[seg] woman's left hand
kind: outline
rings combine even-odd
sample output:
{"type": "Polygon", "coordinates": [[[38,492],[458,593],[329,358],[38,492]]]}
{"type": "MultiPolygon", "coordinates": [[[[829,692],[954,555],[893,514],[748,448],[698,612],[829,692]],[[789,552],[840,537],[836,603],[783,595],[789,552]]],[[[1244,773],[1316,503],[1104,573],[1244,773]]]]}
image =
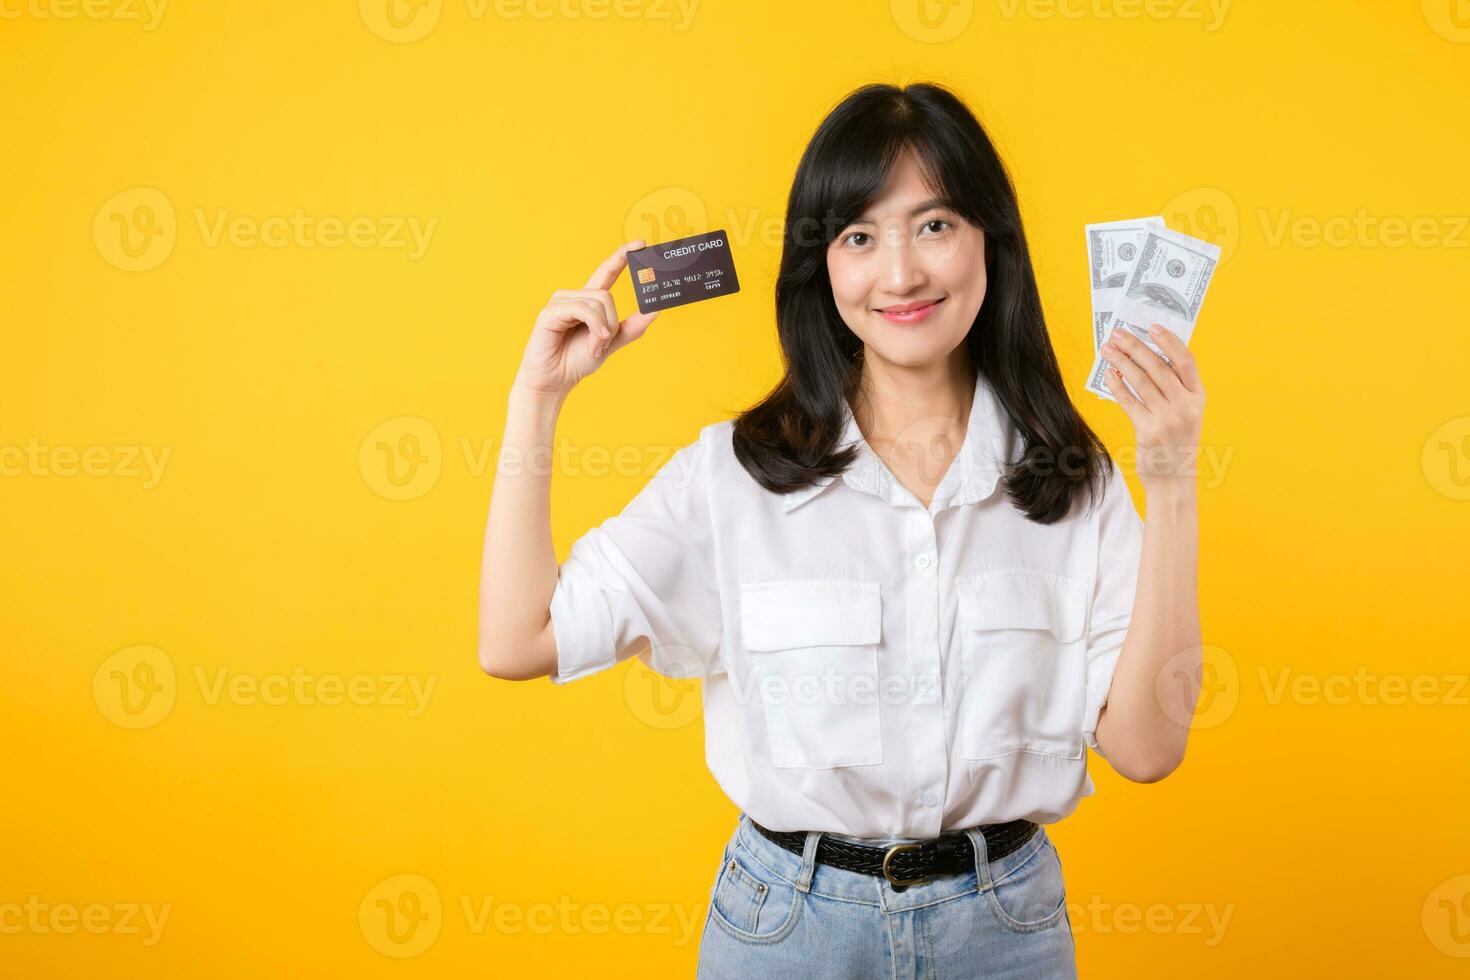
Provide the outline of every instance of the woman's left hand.
{"type": "Polygon", "coordinates": [[[1167,362],[1128,330],[1115,328],[1100,352],[1112,368],[1105,372],[1105,382],[1135,427],[1139,477],[1145,491],[1193,489],[1196,477],[1205,393],[1194,358],[1183,341],[1170,331],[1155,323],[1150,328],[1150,338],[1170,358],[1167,362]],[[1135,397],[1119,377],[1119,372],[1139,395],[1135,397]]]}

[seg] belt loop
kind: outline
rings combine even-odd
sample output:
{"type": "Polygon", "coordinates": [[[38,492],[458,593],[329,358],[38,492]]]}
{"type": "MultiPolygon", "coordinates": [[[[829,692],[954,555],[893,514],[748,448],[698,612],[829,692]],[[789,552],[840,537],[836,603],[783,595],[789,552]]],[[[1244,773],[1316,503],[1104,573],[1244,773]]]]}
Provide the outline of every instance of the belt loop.
{"type": "Polygon", "coordinates": [[[979,885],[978,890],[983,893],[993,887],[989,870],[989,861],[987,851],[987,844],[982,827],[977,826],[966,828],[965,832],[971,840],[973,845],[977,877],[979,885]]]}
{"type": "Polygon", "coordinates": [[[819,831],[809,831],[806,836],[802,858],[802,866],[795,882],[794,883],[797,889],[804,893],[810,891],[811,883],[815,868],[818,844],[823,832],[819,831]]]}

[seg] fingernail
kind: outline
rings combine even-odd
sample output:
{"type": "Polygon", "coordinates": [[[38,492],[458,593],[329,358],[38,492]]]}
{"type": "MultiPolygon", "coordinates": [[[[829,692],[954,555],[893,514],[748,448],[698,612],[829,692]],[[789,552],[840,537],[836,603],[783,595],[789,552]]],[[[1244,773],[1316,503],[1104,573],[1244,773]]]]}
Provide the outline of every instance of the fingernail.
{"type": "Polygon", "coordinates": [[[1162,328],[1158,324],[1154,324],[1149,327],[1149,333],[1154,336],[1159,336],[1162,332],[1162,328]]]}

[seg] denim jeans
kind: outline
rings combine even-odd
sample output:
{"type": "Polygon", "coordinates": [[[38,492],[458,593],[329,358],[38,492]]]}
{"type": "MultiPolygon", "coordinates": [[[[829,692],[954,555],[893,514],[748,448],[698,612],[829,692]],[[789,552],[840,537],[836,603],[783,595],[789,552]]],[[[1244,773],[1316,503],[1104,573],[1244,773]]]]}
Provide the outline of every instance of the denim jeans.
{"type": "Polygon", "coordinates": [[[1076,977],[1075,953],[1059,856],[1043,825],[1023,846],[993,862],[987,859],[984,838],[978,829],[967,829],[976,851],[975,868],[896,891],[886,879],[815,863],[815,853],[820,835],[884,846],[912,838],[863,839],[809,832],[803,856],[790,852],[764,837],[741,812],[714,881],[700,945],[697,975],[702,980],[819,980],[823,978],[1015,978],[1027,980],[1076,977]]]}

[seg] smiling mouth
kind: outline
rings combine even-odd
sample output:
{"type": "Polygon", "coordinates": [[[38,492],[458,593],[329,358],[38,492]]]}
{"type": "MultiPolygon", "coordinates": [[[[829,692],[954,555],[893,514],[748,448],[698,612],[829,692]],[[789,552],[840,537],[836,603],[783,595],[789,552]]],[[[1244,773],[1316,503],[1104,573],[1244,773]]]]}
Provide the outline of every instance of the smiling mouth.
{"type": "Polygon", "coordinates": [[[937,299],[919,301],[882,308],[875,310],[888,321],[896,323],[913,323],[921,321],[927,317],[945,300],[941,297],[937,299]]]}

